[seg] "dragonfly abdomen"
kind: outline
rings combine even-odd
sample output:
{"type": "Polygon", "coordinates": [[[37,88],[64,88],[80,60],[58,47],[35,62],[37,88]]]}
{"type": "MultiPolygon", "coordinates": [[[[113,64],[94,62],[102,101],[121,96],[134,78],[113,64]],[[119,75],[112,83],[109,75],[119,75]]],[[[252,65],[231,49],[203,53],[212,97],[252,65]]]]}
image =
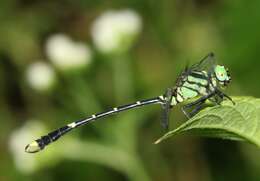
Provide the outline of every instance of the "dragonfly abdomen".
{"type": "Polygon", "coordinates": [[[43,149],[44,149],[44,147],[60,138],[63,135],[69,131],[73,129],[71,128],[74,128],[67,125],[65,126],[60,128],[49,133],[34,141],[29,145],[27,145],[25,149],[28,150],[29,150],[30,153],[34,153],[39,151],[43,149]]]}

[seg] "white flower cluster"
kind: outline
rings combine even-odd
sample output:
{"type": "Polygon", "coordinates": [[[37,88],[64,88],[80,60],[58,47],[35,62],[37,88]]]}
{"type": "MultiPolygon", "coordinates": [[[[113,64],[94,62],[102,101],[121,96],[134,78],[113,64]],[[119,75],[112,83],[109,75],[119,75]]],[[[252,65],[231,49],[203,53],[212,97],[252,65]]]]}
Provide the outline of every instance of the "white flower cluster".
{"type": "MultiPolygon", "coordinates": [[[[87,66],[91,62],[92,52],[86,44],[79,42],[73,42],[67,35],[61,34],[57,34],[52,36],[47,40],[46,47],[46,52],[47,56],[56,68],[62,71],[79,70],[79,69],[87,66]]],[[[26,77],[27,81],[32,88],[38,91],[47,91],[51,89],[56,81],[56,73],[51,65],[43,61],[38,61],[28,66],[26,73],[26,77]]]]}
{"type": "Polygon", "coordinates": [[[131,10],[126,10],[112,11],[112,10],[104,13],[99,17],[96,20],[93,24],[91,31],[94,43],[98,50],[103,53],[107,54],[116,53],[120,53],[125,51],[129,49],[133,43],[136,37],[140,32],[142,27],[142,23],[141,19],[137,13],[131,10]]]}
{"type": "Polygon", "coordinates": [[[63,34],[57,34],[52,36],[47,40],[46,47],[46,53],[49,59],[57,68],[61,70],[65,70],[78,69],[86,66],[90,63],[92,55],[91,51],[88,46],[84,43],[80,42],[75,42],[67,36],[63,34]]]}
{"type": "MultiPolygon", "coordinates": [[[[97,49],[101,52],[105,54],[119,54],[125,52],[132,46],[135,39],[140,32],[142,27],[142,23],[141,19],[137,13],[131,10],[124,10],[112,11],[112,10],[104,13],[99,17],[96,20],[93,24],[91,31],[94,43],[97,49]]],[[[85,43],[73,41],[71,38],[64,34],[57,34],[49,37],[46,43],[46,54],[48,58],[56,68],[62,71],[77,70],[87,66],[91,61],[92,57],[92,53],[89,47],[85,43]]],[[[27,80],[30,86],[34,89],[38,91],[45,91],[50,90],[54,84],[56,80],[56,76],[55,72],[51,66],[43,61],[39,61],[29,66],[27,70],[27,80]]]]}

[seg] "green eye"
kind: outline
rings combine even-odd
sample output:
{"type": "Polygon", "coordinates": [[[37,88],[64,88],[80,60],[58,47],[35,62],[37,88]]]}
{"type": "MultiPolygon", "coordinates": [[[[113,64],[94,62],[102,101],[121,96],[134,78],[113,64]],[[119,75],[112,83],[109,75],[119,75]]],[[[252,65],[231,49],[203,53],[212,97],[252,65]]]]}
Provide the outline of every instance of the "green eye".
{"type": "Polygon", "coordinates": [[[225,81],[228,77],[227,78],[227,73],[225,67],[223,66],[217,65],[215,68],[215,70],[216,76],[219,81],[225,81]]]}

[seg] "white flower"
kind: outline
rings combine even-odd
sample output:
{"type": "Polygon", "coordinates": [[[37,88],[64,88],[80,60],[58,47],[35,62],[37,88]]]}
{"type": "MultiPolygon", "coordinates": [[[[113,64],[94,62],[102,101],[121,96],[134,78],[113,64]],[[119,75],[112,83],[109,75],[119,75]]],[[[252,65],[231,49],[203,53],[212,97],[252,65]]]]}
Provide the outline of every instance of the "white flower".
{"type": "Polygon", "coordinates": [[[39,167],[39,161],[35,155],[29,154],[24,151],[25,147],[28,143],[28,142],[36,138],[34,137],[42,133],[45,129],[45,128],[41,123],[40,121],[31,121],[33,120],[26,122],[22,127],[16,130],[11,134],[9,142],[9,147],[14,159],[15,164],[18,170],[24,173],[31,173],[38,169],[39,167]]]}
{"type": "Polygon", "coordinates": [[[84,67],[90,63],[92,55],[91,51],[88,46],[84,43],[80,42],[75,42],[67,36],[63,34],[57,34],[52,36],[47,40],[46,47],[46,53],[51,62],[59,69],[62,70],[67,70],[78,69],[84,67]]]}
{"type": "Polygon", "coordinates": [[[120,53],[128,50],[131,46],[136,37],[140,32],[142,27],[142,23],[141,19],[137,13],[131,10],[126,10],[112,11],[112,10],[104,13],[99,17],[96,20],[93,24],[91,31],[94,43],[98,50],[103,53],[120,53]]]}
{"type": "Polygon", "coordinates": [[[56,80],[56,76],[54,71],[52,67],[48,64],[42,61],[38,61],[30,65],[27,70],[26,75],[27,81],[32,88],[39,91],[44,91],[48,90],[52,87],[56,80]]]}

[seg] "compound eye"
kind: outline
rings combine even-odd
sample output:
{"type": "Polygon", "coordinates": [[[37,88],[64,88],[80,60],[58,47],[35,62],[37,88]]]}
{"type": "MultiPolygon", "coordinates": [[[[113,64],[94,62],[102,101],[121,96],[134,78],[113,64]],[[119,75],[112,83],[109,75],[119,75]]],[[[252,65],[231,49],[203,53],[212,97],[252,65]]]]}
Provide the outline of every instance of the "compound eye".
{"type": "Polygon", "coordinates": [[[224,74],[223,73],[219,73],[218,76],[221,78],[223,78],[224,74]]]}
{"type": "Polygon", "coordinates": [[[225,74],[223,72],[219,72],[217,75],[218,80],[220,81],[224,81],[225,79],[225,74]]]}

